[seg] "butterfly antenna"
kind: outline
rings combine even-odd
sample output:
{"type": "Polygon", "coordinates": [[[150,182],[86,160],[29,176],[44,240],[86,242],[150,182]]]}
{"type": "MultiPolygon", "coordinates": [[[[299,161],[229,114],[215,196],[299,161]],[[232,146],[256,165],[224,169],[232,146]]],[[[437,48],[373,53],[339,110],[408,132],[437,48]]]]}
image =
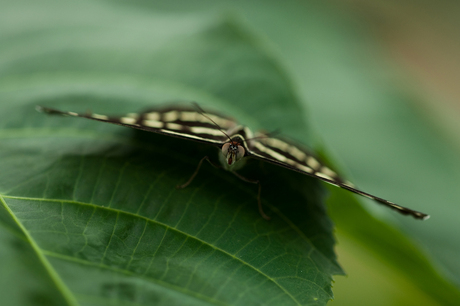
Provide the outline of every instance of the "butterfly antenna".
{"type": "Polygon", "coordinates": [[[192,102],[192,103],[197,109],[200,113],[202,115],[213,123],[230,141],[232,141],[228,134],[213,120],[208,116],[207,116],[205,112],[196,102],[192,102]]]}

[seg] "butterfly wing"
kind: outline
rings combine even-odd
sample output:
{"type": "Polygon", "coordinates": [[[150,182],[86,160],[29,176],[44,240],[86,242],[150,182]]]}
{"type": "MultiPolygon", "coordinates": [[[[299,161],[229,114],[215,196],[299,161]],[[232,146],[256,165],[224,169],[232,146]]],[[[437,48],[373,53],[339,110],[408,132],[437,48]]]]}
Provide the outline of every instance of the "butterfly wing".
{"type": "Polygon", "coordinates": [[[227,130],[231,134],[240,134],[242,139],[248,139],[246,155],[284,167],[319,179],[326,182],[374,200],[403,214],[408,214],[420,219],[427,219],[429,215],[409,209],[357,189],[350,183],[343,180],[333,171],[324,165],[316,158],[306,150],[300,148],[286,141],[275,138],[265,137],[257,137],[251,140],[252,134],[248,128],[237,126],[235,121],[230,118],[207,112],[205,117],[201,109],[196,110],[191,108],[173,107],[153,109],[140,113],[130,113],[120,117],[114,117],[92,113],[81,114],[73,112],[69,112],[38,106],[37,110],[44,113],[87,118],[93,120],[110,123],[133,128],[214,145],[220,148],[229,139],[221,130],[227,130]]]}
{"type": "Polygon", "coordinates": [[[248,155],[253,157],[307,175],[314,177],[338,187],[348,190],[352,192],[371,199],[379,203],[389,207],[405,215],[411,215],[418,219],[428,219],[429,215],[407,208],[370,194],[357,189],[350,183],[342,179],[339,175],[319,161],[318,159],[306,150],[281,139],[273,138],[259,138],[248,141],[249,152],[248,155]]]}
{"type": "MultiPolygon", "coordinates": [[[[139,113],[130,113],[123,116],[116,117],[91,113],[82,114],[57,110],[52,108],[38,106],[37,110],[44,113],[86,118],[89,119],[128,127],[190,140],[213,145],[220,147],[228,139],[215,124],[213,124],[199,112],[191,108],[181,107],[173,107],[152,109],[139,113]]],[[[237,124],[230,118],[222,116],[218,114],[207,113],[207,116],[211,118],[223,129],[230,129],[237,124]]]]}

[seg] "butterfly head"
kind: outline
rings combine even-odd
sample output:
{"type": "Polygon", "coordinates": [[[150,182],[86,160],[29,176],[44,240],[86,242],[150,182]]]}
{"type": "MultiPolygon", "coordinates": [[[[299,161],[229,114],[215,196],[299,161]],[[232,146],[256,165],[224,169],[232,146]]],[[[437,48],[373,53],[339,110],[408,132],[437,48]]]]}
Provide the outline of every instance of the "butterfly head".
{"type": "Polygon", "coordinates": [[[229,141],[222,146],[222,153],[226,159],[228,166],[231,166],[244,157],[245,153],[245,149],[244,148],[239,142],[235,141],[229,141]]]}

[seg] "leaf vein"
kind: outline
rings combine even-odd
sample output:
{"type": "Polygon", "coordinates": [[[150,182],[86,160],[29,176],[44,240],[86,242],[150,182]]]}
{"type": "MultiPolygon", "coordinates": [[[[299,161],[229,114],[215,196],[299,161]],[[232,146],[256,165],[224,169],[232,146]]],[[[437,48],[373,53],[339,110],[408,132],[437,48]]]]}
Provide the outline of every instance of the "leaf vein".
{"type": "MultiPolygon", "coordinates": [[[[300,305],[301,303],[288,291],[281,284],[276,281],[277,278],[271,277],[263,272],[257,267],[253,266],[228,252],[208,242],[202,240],[197,237],[190,236],[189,234],[162,222],[155,220],[130,212],[123,211],[110,207],[100,207],[94,204],[80,202],[69,200],[45,199],[25,197],[7,196],[7,198],[21,199],[25,200],[36,201],[45,201],[61,203],[62,202],[72,204],[76,204],[88,206],[95,206],[100,209],[112,211],[117,213],[117,221],[120,213],[121,213],[149,221],[161,225],[166,228],[178,232],[186,237],[190,237],[218,251],[248,267],[268,279],[295,302],[300,305]]],[[[312,283],[317,287],[324,292],[329,295],[323,288],[322,289],[319,285],[312,283]]],[[[241,209],[241,205],[239,206],[237,210],[241,209]]],[[[107,251],[108,245],[105,251],[104,256],[107,251]]],[[[235,219],[237,212],[235,212],[235,219]]],[[[115,222],[114,231],[116,224],[115,222]]],[[[102,265],[102,258],[101,263],[102,265]]]]}
{"type": "Polygon", "coordinates": [[[69,289],[64,283],[58,274],[49,262],[44,255],[43,251],[39,248],[37,244],[23,225],[16,217],[9,207],[5,201],[3,196],[0,194],[0,203],[3,205],[15,222],[21,229],[27,240],[37,255],[38,259],[43,263],[44,268],[48,273],[51,279],[62,294],[68,305],[77,306],[79,305],[75,297],[69,289]]]}
{"type": "Polygon", "coordinates": [[[128,270],[116,268],[105,264],[98,264],[79,258],[72,257],[57,253],[47,250],[42,250],[42,253],[48,256],[61,259],[89,266],[92,266],[131,276],[135,276],[160,285],[162,286],[191,296],[197,298],[219,305],[228,305],[220,301],[211,299],[211,298],[205,295],[194,292],[189,290],[185,290],[182,286],[177,286],[167,282],[157,279],[140,275],[128,270]]]}

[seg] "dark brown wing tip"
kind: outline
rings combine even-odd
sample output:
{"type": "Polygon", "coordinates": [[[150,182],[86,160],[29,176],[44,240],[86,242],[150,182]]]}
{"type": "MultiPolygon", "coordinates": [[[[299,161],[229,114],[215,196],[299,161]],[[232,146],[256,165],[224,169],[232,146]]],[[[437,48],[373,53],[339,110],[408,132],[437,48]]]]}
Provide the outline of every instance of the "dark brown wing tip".
{"type": "Polygon", "coordinates": [[[421,220],[426,220],[430,218],[430,215],[417,211],[413,210],[403,207],[399,206],[401,207],[397,209],[398,211],[399,212],[406,215],[410,215],[416,219],[421,220]]]}
{"type": "Polygon", "coordinates": [[[428,220],[431,216],[427,214],[421,214],[421,215],[420,219],[423,220],[428,220]]]}
{"type": "Polygon", "coordinates": [[[430,218],[430,215],[414,210],[396,204],[380,198],[374,196],[373,200],[377,202],[395,210],[401,214],[406,215],[410,215],[416,219],[422,220],[426,220],[430,218]]]}
{"type": "Polygon", "coordinates": [[[44,107],[38,105],[35,107],[36,111],[43,113],[52,114],[58,114],[62,115],[66,113],[59,111],[55,109],[44,107]]]}
{"type": "Polygon", "coordinates": [[[405,214],[410,214],[412,216],[416,219],[422,220],[422,221],[426,220],[430,218],[430,215],[426,214],[416,211],[410,211],[412,212],[408,212],[405,214]]]}

